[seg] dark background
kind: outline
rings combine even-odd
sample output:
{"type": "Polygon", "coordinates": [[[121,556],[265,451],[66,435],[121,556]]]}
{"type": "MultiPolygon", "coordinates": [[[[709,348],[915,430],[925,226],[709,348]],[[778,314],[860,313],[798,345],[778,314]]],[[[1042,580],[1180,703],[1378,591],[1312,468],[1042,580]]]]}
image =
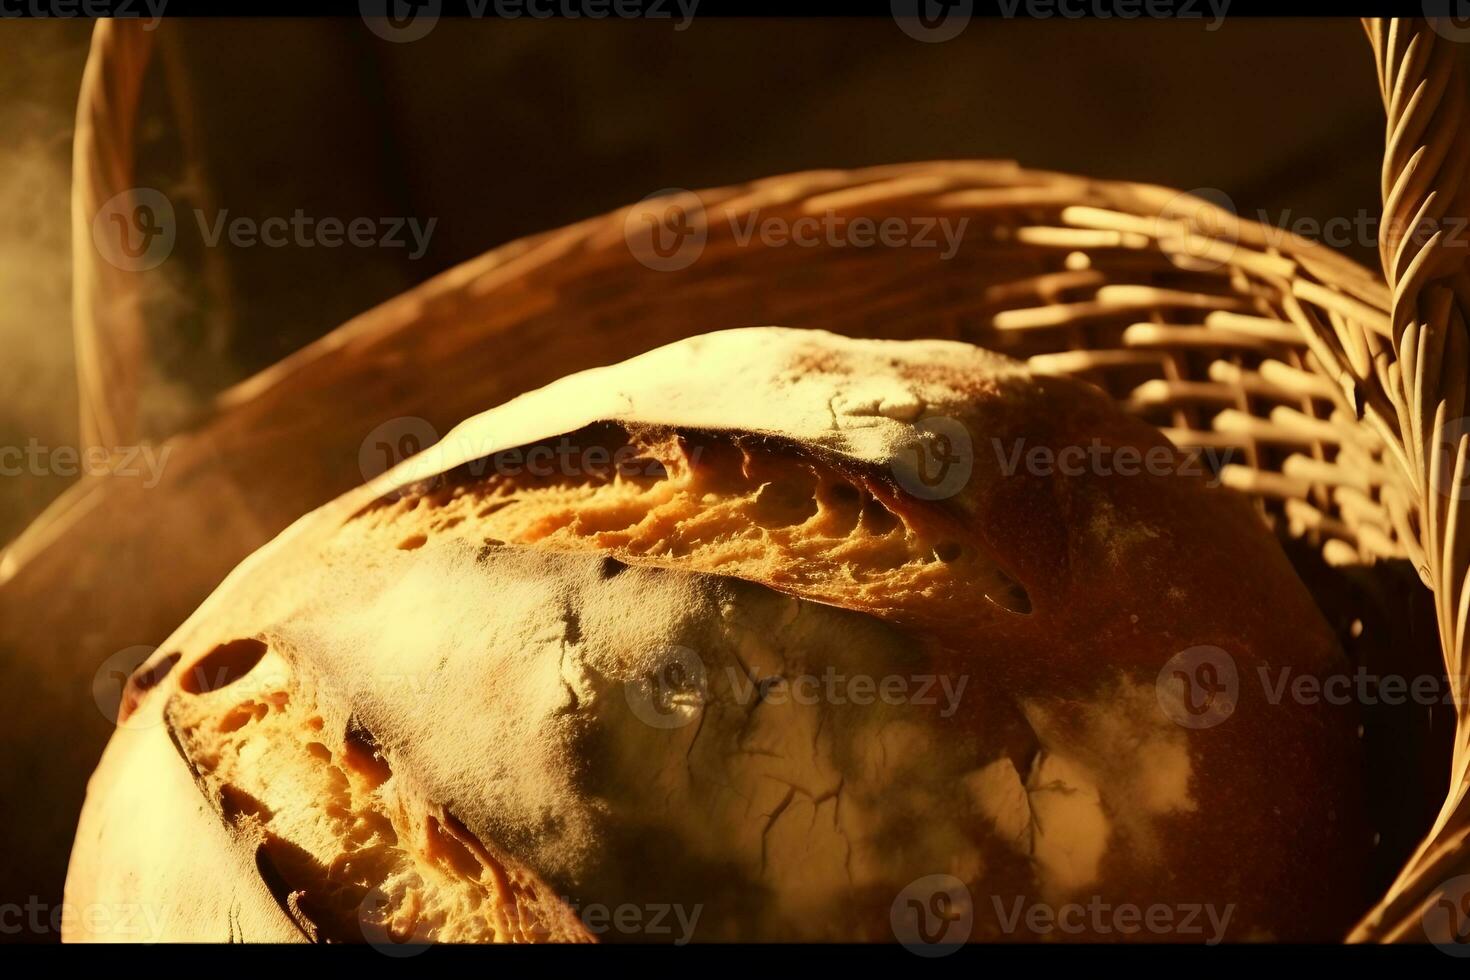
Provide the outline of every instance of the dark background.
{"type": "MultiPolygon", "coordinates": [[[[149,327],[154,346],[145,402],[150,432],[163,435],[185,424],[215,391],[264,367],[373,305],[490,247],[623,205],[660,189],[718,186],[797,170],[945,158],[1000,157],[1035,167],[1224,192],[1244,215],[1278,224],[1378,213],[1377,169],[1384,129],[1370,51],[1357,20],[1229,19],[1211,32],[1204,21],[973,20],[953,41],[920,44],[889,19],[696,20],[681,32],[672,21],[441,21],[425,39],[400,45],[379,39],[359,20],[168,21],[157,32],[172,98],[154,76],[136,139],[141,159],[170,177],[169,196],[260,220],[301,209],[313,217],[438,219],[427,255],[412,262],[403,249],[219,247],[208,251],[209,272],[172,259],[155,280],[149,327]]],[[[74,445],[77,439],[70,318],[68,197],[71,124],[91,24],[82,21],[2,21],[0,30],[0,240],[0,445],[74,445]]],[[[0,543],[11,538],[69,482],[64,476],[0,477],[0,543]]],[[[1354,241],[1347,250],[1369,265],[1376,261],[1372,241],[1354,241]]]]}

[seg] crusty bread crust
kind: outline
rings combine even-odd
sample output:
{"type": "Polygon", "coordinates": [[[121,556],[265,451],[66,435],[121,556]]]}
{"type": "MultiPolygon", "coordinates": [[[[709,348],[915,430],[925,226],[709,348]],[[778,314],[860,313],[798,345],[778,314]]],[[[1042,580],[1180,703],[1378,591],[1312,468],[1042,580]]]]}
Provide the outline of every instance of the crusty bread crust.
{"type": "Polygon", "coordinates": [[[292,928],[309,938],[552,939],[598,938],[578,909],[636,902],[704,909],[697,939],[891,939],[890,908],[913,880],[944,873],[967,883],[977,939],[1039,938],[1026,922],[1005,924],[1015,902],[1228,906],[1228,938],[1337,938],[1366,900],[1354,716],[1344,708],[1271,699],[1260,670],[1322,675],[1342,668],[1332,635],[1248,503],[1189,475],[1009,471],[1008,452],[1094,445],[1173,455],[1163,438],[1081,384],[1033,377],[1013,362],[959,343],[858,341],[769,327],[707,335],[559,382],[465,423],[437,447],[303,520],[241,567],[146,667],[178,664],[137,701],[94,777],[68,880],[69,898],[85,901],[121,895],[176,907],[170,936],[209,939],[249,918],[270,938],[292,928]],[[173,873],[138,879],[114,803],[120,780],[167,781],[180,756],[227,831],[213,843],[246,870],[208,882],[173,873]],[[1240,681],[1230,717],[1206,728],[1180,724],[1166,711],[1172,657],[1202,645],[1224,651],[1240,681]],[[781,685],[831,675],[930,679],[936,703],[775,698],[781,685]],[[536,447],[577,461],[540,475],[523,464],[536,447]],[[963,478],[930,482],[925,463],[946,453],[963,478]],[[218,908],[251,908],[221,923],[218,908]]]}

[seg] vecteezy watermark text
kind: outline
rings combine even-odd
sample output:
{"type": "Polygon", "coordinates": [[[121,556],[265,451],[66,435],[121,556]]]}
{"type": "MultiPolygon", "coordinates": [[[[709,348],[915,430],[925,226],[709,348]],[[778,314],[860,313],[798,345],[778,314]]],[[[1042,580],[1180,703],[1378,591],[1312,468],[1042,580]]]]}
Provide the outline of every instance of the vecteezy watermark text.
{"type": "Polygon", "coordinates": [[[158,485],[173,447],[146,445],[119,447],[92,446],[88,447],[64,446],[50,447],[32,438],[23,446],[0,446],[0,477],[43,476],[76,477],[81,475],[141,478],[146,489],[152,489],[158,485]]]}
{"type": "Polygon", "coordinates": [[[1334,705],[1395,706],[1409,704],[1421,706],[1460,706],[1465,703],[1466,679],[1432,674],[1411,676],[1392,674],[1375,674],[1360,666],[1351,672],[1342,672],[1321,676],[1304,672],[1296,672],[1289,666],[1274,669],[1261,665],[1256,670],[1268,703],[1276,705],[1286,702],[1304,705],[1327,704],[1334,705]]]}
{"type": "MultiPolygon", "coordinates": [[[[821,213],[793,216],[764,213],[758,208],[748,212],[729,212],[726,216],[731,242],[743,249],[755,243],[766,248],[905,248],[934,250],[940,260],[950,260],[959,252],[970,218],[942,216],[852,215],[829,209],[821,213]]],[[[667,188],[646,196],[625,213],[624,237],[629,250],[640,263],[657,271],[679,271],[689,267],[702,255],[710,235],[710,218],[698,194],[679,188],[667,188]]]]}
{"type": "Polygon", "coordinates": [[[49,903],[32,894],[24,903],[14,902],[0,903],[0,935],[12,936],[24,933],[35,935],[62,934],[72,937],[87,935],[116,941],[128,938],[137,941],[156,941],[162,936],[164,919],[171,908],[147,903],[49,903]]]}
{"type": "MultiPolygon", "coordinates": [[[[94,672],[91,688],[99,712],[113,725],[134,730],[148,728],[163,722],[161,715],[136,711],[141,702],[164,678],[178,672],[178,684],[191,691],[214,691],[228,686],[238,701],[276,702],[281,694],[310,695],[318,699],[348,703],[363,696],[381,696],[387,692],[404,693],[416,698],[445,688],[448,681],[443,670],[405,671],[358,670],[339,677],[296,675],[277,661],[275,666],[263,666],[260,661],[248,665],[215,661],[208,656],[181,668],[178,654],[159,659],[156,646],[134,645],[119,650],[105,658],[94,672]]],[[[261,645],[262,662],[266,646],[261,645]]]]}
{"type": "Polygon", "coordinates": [[[990,900],[1002,932],[1012,935],[1022,928],[1030,934],[1044,936],[1053,934],[1098,936],[1129,935],[1172,936],[1201,939],[1205,945],[1216,945],[1223,940],[1235,910],[1233,903],[1218,907],[1210,903],[1154,903],[1142,906],[1130,902],[1110,903],[1099,895],[1093,895],[1085,902],[1072,902],[1056,905],[1029,901],[1023,896],[1014,896],[1009,902],[997,895],[990,900]]]}
{"type": "Polygon", "coordinates": [[[1194,447],[1183,449],[1160,445],[1144,449],[1131,445],[1112,446],[1095,437],[1089,444],[1058,447],[1039,445],[1028,446],[1024,438],[1013,439],[1008,447],[1000,438],[992,438],[992,447],[1003,476],[1013,476],[1022,471],[1033,476],[1049,477],[1057,475],[1075,477],[1090,474],[1098,476],[1167,476],[1172,475],[1203,478],[1211,486],[1218,485],[1220,472],[1233,455],[1233,448],[1194,447]]]}
{"type": "Polygon", "coordinates": [[[528,18],[539,19],[561,18],[566,19],[668,19],[679,18],[674,30],[682,31],[688,28],[696,12],[700,0],[466,0],[471,17],[493,16],[504,19],[528,18]]]}
{"type": "Polygon", "coordinates": [[[756,239],[765,247],[781,247],[789,244],[797,247],[864,248],[870,247],[940,249],[939,259],[949,260],[956,254],[969,221],[968,216],[952,221],[948,216],[874,217],[845,215],[829,210],[820,216],[810,215],[792,219],[775,216],[762,217],[758,208],[742,219],[739,215],[731,214],[729,220],[735,242],[743,248],[756,239]]]}
{"type": "Polygon", "coordinates": [[[1208,12],[1211,19],[1205,26],[1205,31],[1214,32],[1222,25],[1230,5],[1230,0],[996,0],[1003,18],[1025,17],[1036,19],[1079,19],[1084,18],[1129,20],[1143,18],[1168,19],[1203,19],[1208,12]]]}
{"type": "MultiPolygon", "coordinates": [[[[690,27],[700,0],[468,0],[462,11],[472,19],[496,18],[505,20],[558,18],[599,20],[616,19],[677,20],[673,30],[681,32],[690,27]]],[[[443,0],[359,0],[359,10],[365,24],[378,38],[395,43],[409,43],[422,39],[432,32],[443,12],[443,0]]]]}
{"type": "Polygon", "coordinates": [[[1308,215],[1296,215],[1290,208],[1274,214],[1264,209],[1258,209],[1255,220],[1266,232],[1267,241],[1274,246],[1285,244],[1287,233],[1337,248],[1346,248],[1351,246],[1376,247],[1385,233],[1393,240],[1405,238],[1416,244],[1423,245],[1438,235],[1441,247],[1464,248],[1470,245],[1470,218],[1452,215],[1436,217],[1421,216],[1411,221],[1389,220],[1386,225],[1382,215],[1362,209],[1351,215],[1340,215],[1323,219],[1308,215]]]}
{"type": "MultiPolygon", "coordinates": [[[[1153,903],[1111,902],[1101,895],[1059,904],[1035,901],[1021,895],[1010,896],[992,895],[988,903],[997,928],[1003,935],[1064,936],[1098,938],[1140,935],[1202,941],[1206,945],[1216,945],[1224,940],[1236,907],[1233,903],[1220,906],[1209,903],[1153,903]]],[[[978,911],[969,888],[961,879],[941,872],[916,879],[899,892],[891,907],[891,922],[896,939],[909,950],[921,956],[936,957],[953,952],[970,939],[978,911]]]]}
{"type": "MultiPolygon", "coordinates": [[[[804,706],[823,705],[867,707],[873,705],[939,707],[940,717],[949,718],[956,712],[969,680],[967,675],[929,674],[892,674],[880,676],[840,670],[830,664],[820,672],[805,671],[791,675],[757,677],[732,664],[723,669],[724,687],[730,700],[742,706],[792,704],[804,706]]],[[[712,677],[702,658],[691,648],[675,645],[661,652],[656,668],[624,684],[626,700],[637,717],[654,728],[677,729],[695,721],[711,698],[712,677]]]]}
{"type": "Polygon", "coordinates": [[[1244,697],[1256,698],[1252,684],[1259,684],[1260,695],[1268,705],[1324,705],[1464,707],[1470,690],[1465,676],[1432,674],[1410,675],[1372,673],[1365,667],[1320,674],[1298,670],[1291,666],[1257,665],[1253,673],[1243,673],[1227,650],[1211,645],[1199,645],[1177,652],[1159,671],[1156,682],[1160,708],[1175,724],[1192,729],[1215,727],[1230,718],[1244,697]]]}
{"type": "MultiPolygon", "coordinates": [[[[1204,30],[1214,32],[1223,24],[1231,0],[997,0],[990,9],[1006,19],[1079,19],[1083,18],[1132,20],[1142,18],[1201,20],[1210,15],[1204,30]]],[[[953,39],[964,31],[975,12],[976,0],[890,0],[890,12],[902,31],[916,40],[928,43],[939,43],[953,39]]]]}
{"type": "Polygon", "coordinates": [[[704,907],[701,903],[689,906],[677,903],[652,903],[646,904],[624,903],[610,906],[603,903],[580,904],[569,900],[568,904],[584,927],[594,936],[601,936],[611,932],[626,936],[636,936],[652,938],[667,938],[676,946],[684,946],[691,941],[704,907]]]}
{"type": "Polygon", "coordinates": [[[356,218],[348,220],[332,217],[314,218],[297,208],[289,218],[281,216],[259,219],[243,216],[231,218],[228,210],[221,210],[211,218],[197,208],[193,213],[203,241],[210,248],[218,247],[222,238],[239,249],[262,245],[269,248],[281,248],[291,245],[302,248],[336,248],[346,246],[358,248],[407,248],[413,245],[407,255],[410,260],[421,259],[426,252],[438,219],[430,218],[422,223],[414,217],[356,218]]]}
{"type": "MultiPolygon", "coordinates": [[[[555,477],[577,478],[615,474],[625,478],[662,478],[668,475],[663,463],[633,444],[610,446],[597,443],[582,443],[564,436],[549,442],[497,450],[493,436],[478,443],[466,441],[458,442],[465,474],[476,479],[487,477],[517,478],[525,476],[544,479],[555,477]]],[[[425,419],[405,416],[391,419],[375,427],[362,441],[359,454],[360,469],[365,480],[371,480],[414,456],[439,453],[439,470],[450,468],[442,456],[437,429],[425,419]]],[[[703,447],[695,445],[686,449],[689,461],[697,464],[703,454],[703,447]]]]}
{"type": "Polygon", "coordinates": [[[40,17],[65,19],[82,18],[90,20],[108,17],[122,19],[135,19],[148,18],[142,29],[151,32],[157,28],[161,22],[168,0],[0,0],[0,17],[8,18],[25,17],[40,17]]]}
{"type": "Polygon", "coordinates": [[[828,704],[865,706],[881,703],[892,706],[905,705],[940,706],[940,717],[948,718],[955,713],[968,682],[967,675],[929,674],[894,674],[877,677],[865,674],[848,674],[829,666],[821,674],[804,673],[793,676],[756,680],[734,667],[726,667],[727,678],[738,703],[745,705],[757,703],[777,705],[787,703],[802,705],[828,704]]]}
{"type": "Polygon", "coordinates": [[[1288,248],[1303,241],[1335,248],[1379,248],[1383,242],[1405,242],[1421,248],[1433,240],[1440,249],[1470,248],[1470,219],[1455,215],[1416,214],[1412,219],[1360,209],[1350,214],[1323,217],[1284,210],[1257,209],[1251,219],[1242,218],[1231,196],[1218,188],[1202,187],[1176,194],[1157,215],[1156,236],[1173,262],[1192,269],[1219,269],[1228,264],[1240,243],[1244,224],[1249,219],[1252,239],[1257,237],[1271,248],[1288,248]]]}
{"type": "MultiPolygon", "coordinates": [[[[466,472],[477,478],[490,473],[502,477],[518,477],[524,475],[541,478],[560,476],[573,478],[611,472],[626,477],[661,477],[666,475],[664,464],[634,445],[626,444],[611,448],[599,444],[581,445],[564,436],[555,442],[507,449],[479,456],[465,465],[466,472]]],[[[690,461],[697,462],[702,453],[702,446],[692,446],[689,451],[690,461]]]]}
{"type": "MultiPolygon", "coordinates": [[[[191,213],[202,246],[213,250],[227,244],[236,248],[312,248],[405,249],[410,260],[419,260],[426,254],[439,219],[395,216],[380,217],[358,216],[347,218],[311,215],[298,207],[289,215],[259,217],[233,214],[228,208],[210,212],[196,208],[191,213]]],[[[157,267],[170,257],[177,244],[181,224],[172,199],[154,188],[131,188],[110,198],[95,214],[92,226],[93,241],[100,255],[114,267],[140,273],[157,267]]]]}

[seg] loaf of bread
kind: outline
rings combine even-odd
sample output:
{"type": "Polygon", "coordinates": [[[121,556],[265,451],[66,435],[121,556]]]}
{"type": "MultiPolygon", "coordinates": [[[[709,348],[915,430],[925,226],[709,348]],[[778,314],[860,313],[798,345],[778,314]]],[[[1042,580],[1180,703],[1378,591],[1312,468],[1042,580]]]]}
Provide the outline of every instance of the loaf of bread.
{"type": "Polygon", "coordinates": [[[1279,679],[1343,671],[1335,640],[1252,505],[1196,473],[1158,431],[1121,413],[1102,393],[958,342],[855,341],[817,332],[767,328],[712,333],[560,381],[465,422],[439,444],[299,522],[241,566],[129,682],[118,728],[90,784],[66,884],[71,905],[144,908],[141,935],[72,928],[68,939],[537,941],[1138,939],[1198,941],[1340,938],[1367,900],[1356,719],[1349,708],[1283,695],[1279,679]]]}

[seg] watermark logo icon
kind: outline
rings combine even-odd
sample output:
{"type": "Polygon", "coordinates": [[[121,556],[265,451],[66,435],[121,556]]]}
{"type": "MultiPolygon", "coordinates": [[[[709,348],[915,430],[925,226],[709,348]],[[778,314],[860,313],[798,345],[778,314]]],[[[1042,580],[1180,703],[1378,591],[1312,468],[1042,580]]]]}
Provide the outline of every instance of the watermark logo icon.
{"type": "Polygon", "coordinates": [[[915,423],[913,439],[898,451],[892,463],[892,470],[901,487],[914,497],[926,500],[946,499],[960,492],[968,483],[973,472],[974,462],[973,442],[967,427],[956,418],[945,416],[930,416],[915,423]]]}
{"type": "Polygon", "coordinates": [[[1434,474],[1435,487],[1441,495],[1459,500],[1470,498],[1470,459],[1467,459],[1467,469],[1463,476],[1464,483],[1456,486],[1456,466],[1461,442],[1470,437],[1470,418],[1462,417],[1448,420],[1435,434],[1434,439],[1427,449],[1431,456],[1426,462],[1430,467],[1430,472],[1434,474]]]}
{"type": "Polygon", "coordinates": [[[177,239],[177,224],[173,203],[161,192],[152,188],[132,188],[121,192],[105,202],[94,217],[92,233],[95,246],[105,261],[117,268],[131,272],[148,271],[161,265],[172,253],[177,239]]]}
{"type": "Polygon", "coordinates": [[[1196,188],[1175,195],[1163,207],[1155,219],[1155,235],[1162,250],[1174,265],[1187,271],[1214,271],[1222,268],[1230,262],[1240,238],[1240,221],[1233,200],[1225,192],[1215,188],[1196,188]]]}
{"type": "Polygon", "coordinates": [[[1465,0],[1423,0],[1422,9],[1426,19],[1432,30],[1449,41],[1460,43],[1470,41],[1470,3],[1465,0]]]}
{"type": "Polygon", "coordinates": [[[649,726],[660,729],[672,729],[684,727],[697,719],[708,699],[709,684],[705,665],[696,652],[686,647],[673,645],[660,652],[651,670],[624,684],[625,697],[635,716],[649,726]]]}
{"type": "Polygon", "coordinates": [[[701,200],[696,193],[676,188],[668,188],[647,196],[631,207],[624,219],[624,237],[629,250],[639,263],[656,271],[680,271],[692,265],[703,253],[708,237],[707,217],[701,200]]]}
{"type": "Polygon", "coordinates": [[[436,446],[439,441],[439,434],[432,424],[420,417],[398,417],[387,421],[374,428],[364,439],[359,449],[359,467],[365,481],[371,481],[411,457],[416,456],[436,446]]]}
{"type": "Polygon", "coordinates": [[[1235,709],[1239,698],[1239,676],[1234,660],[1227,652],[1217,646],[1201,645],[1188,648],[1174,655],[1160,670],[1156,680],[1156,695],[1161,708],[1170,719],[1184,728],[1201,729],[1213,727],[1228,719],[1235,709]]]}
{"type": "Polygon", "coordinates": [[[939,43],[953,39],[965,30],[973,13],[973,0],[891,0],[890,6],[891,14],[901,30],[911,38],[926,43],[939,43]]]}
{"type": "Polygon", "coordinates": [[[920,956],[939,957],[953,953],[969,939],[973,931],[974,911],[971,894],[963,881],[949,874],[933,874],[914,880],[902,890],[891,905],[890,921],[895,937],[906,948],[920,956]]]}
{"type": "Polygon", "coordinates": [[[416,916],[412,934],[405,938],[396,938],[388,924],[393,902],[380,885],[369,890],[360,906],[358,917],[364,940],[378,951],[396,958],[405,958],[421,954],[433,943],[428,922],[416,916]]]}
{"type": "Polygon", "coordinates": [[[1462,875],[1450,879],[1442,884],[1423,912],[1421,918],[1425,933],[1430,942],[1445,953],[1458,957],[1470,957],[1470,875],[1462,875]]]}
{"type": "Polygon", "coordinates": [[[442,0],[359,0],[359,11],[364,22],[371,32],[385,41],[395,43],[410,43],[426,37],[436,26],[442,11],[442,0]]]}
{"type": "MultiPolygon", "coordinates": [[[[121,649],[106,658],[95,673],[92,682],[92,695],[101,714],[119,728],[136,729],[150,727],[154,722],[141,720],[146,716],[130,712],[130,706],[124,703],[129,691],[134,672],[156,652],[156,646],[136,645],[121,649]]],[[[157,682],[172,663],[166,662],[149,675],[140,676],[132,687],[146,687],[157,682]]]]}

